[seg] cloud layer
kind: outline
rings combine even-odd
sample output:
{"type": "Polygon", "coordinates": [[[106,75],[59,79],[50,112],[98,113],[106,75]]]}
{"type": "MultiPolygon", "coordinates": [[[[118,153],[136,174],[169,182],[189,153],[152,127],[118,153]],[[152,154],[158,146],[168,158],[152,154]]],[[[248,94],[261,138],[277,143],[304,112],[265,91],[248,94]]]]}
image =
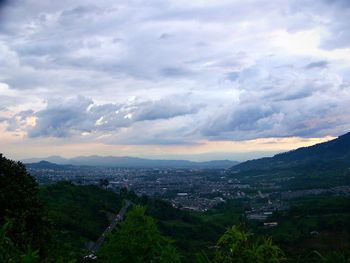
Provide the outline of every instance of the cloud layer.
{"type": "Polygon", "coordinates": [[[47,2],[43,0],[0,1],[0,50],[2,61],[0,65],[0,120],[5,126],[1,133],[22,133],[26,141],[48,137],[114,144],[170,144],[196,144],[204,140],[246,140],[259,138],[300,136],[307,137],[337,136],[350,130],[350,19],[350,3],[345,0],[300,1],[267,1],[263,0],[233,1],[197,0],[193,1],[173,0],[136,1],[88,0],[47,2]]]}

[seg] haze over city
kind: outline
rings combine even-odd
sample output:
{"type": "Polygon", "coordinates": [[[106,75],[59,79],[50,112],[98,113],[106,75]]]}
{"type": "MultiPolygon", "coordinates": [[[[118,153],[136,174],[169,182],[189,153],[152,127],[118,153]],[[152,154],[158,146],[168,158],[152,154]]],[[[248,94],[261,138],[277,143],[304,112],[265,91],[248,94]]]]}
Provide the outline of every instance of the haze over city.
{"type": "Polygon", "coordinates": [[[345,0],[301,1],[297,0],[285,1],[216,1],[212,0],[180,1],[136,1],[82,0],[72,1],[15,0],[0,2],[0,147],[7,156],[17,159],[55,155],[67,157],[91,154],[199,160],[228,159],[241,161],[330,140],[350,130],[350,30],[350,2],[345,0]]]}

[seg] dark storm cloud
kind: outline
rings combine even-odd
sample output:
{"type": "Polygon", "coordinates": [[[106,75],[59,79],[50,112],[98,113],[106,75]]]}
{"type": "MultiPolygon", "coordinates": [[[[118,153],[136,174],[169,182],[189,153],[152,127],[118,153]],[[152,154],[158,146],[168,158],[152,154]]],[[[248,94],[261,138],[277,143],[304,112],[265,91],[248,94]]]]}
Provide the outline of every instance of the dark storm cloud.
{"type": "Polygon", "coordinates": [[[169,119],[178,116],[182,116],[184,115],[197,113],[204,105],[202,104],[196,104],[195,102],[189,103],[183,103],[187,100],[182,97],[178,97],[174,96],[174,97],[166,99],[158,100],[159,101],[146,102],[139,105],[139,109],[137,110],[135,115],[135,119],[139,121],[146,120],[169,119]]]}
{"type": "Polygon", "coordinates": [[[324,2],[331,5],[335,5],[339,7],[346,8],[350,8],[350,2],[347,0],[324,0],[324,2]]]}
{"type": "Polygon", "coordinates": [[[81,132],[85,131],[89,132],[93,124],[92,120],[89,118],[89,114],[87,108],[92,104],[92,100],[82,97],[72,100],[68,100],[65,104],[58,101],[53,102],[49,102],[48,107],[44,110],[38,112],[34,115],[37,119],[35,127],[28,132],[28,137],[43,137],[47,136],[52,137],[66,137],[78,131],[81,132]]]}
{"type": "Polygon", "coordinates": [[[288,94],[284,94],[279,100],[283,101],[284,100],[289,101],[303,99],[312,96],[313,92],[312,89],[304,89],[306,90],[301,90],[294,92],[292,92],[288,94]]]}
{"type": "MultiPolygon", "coordinates": [[[[1,16],[5,8],[9,5],[10,1],[11,0],[0,0],[0,14],[1,16]]],[[[2,20],[0,16],[0,21],[2,20]]],[[[12,0],[14,1],[16,0],[12,0]]]]}
{"type": "Polygon", "coordinates": [[[265,94],[260,97],[263,98],[263,99],[272,103],[277,102],[299,100],[307,98],[311,96],[320,89],[320,88],[311,84],[306,84],[305,86],[301,87],[289,87],[288,90],[281,90],[277,89],[274,87],[266,87],[266,89],[264,93],[265,94]],[[266,90],[271,90],[269,91],[266,90]]]}
{"type": "Polygon", "coordinates": [[[232,81],[235,81],[239,76],[239,72],[230,72],[226,74],[227,78],[232,81]]]}
{"type": "Polygon", "coordinates": [[[10,0],[0,0],[0,31],[1,33],[2,25],[1,27],[3,20],[4,22],[4,15],[6,12],[6,8],[9,4],[10,0]]]}
{"type": "Polygon", "coordinates": [[[266,105],[257,105],[243,105],[239,106],[234,110],[218,117],[219,118],[214,119],[212,123],[208,123],[209,125],[204,128],[203,131],[204,135],[212,137],[220,137],[220,134],[224,134],[231,131],[242,132],[242,136],[246,131],[256,131],[265,129],[268,125],[272,124],[268,120],[275,114],[278,112],[278,109],[274,109],[273,107],[266,105]]]}
{"type": "Polygon", "coordinates": [[[168,67],[161,69],[160,74],[165,77],[175,78],[180,77],[187,77],[193,74],[191,71],[184,69],[186,68],[174,67],[168,67]]]}
{"type": "Polygon", "coordinates": [[[328,36],[322,39],[321,40],[321,46],[322,48],[330,50],[342,48],[348,48],[350,43],[350,34],[348,29],[350,25],[350,21],[348,18],[350,14],[350,1],[344,0],[324,0],[319,3],[315,3],[313,10],[315,13],[318,12],[320,16],[329,18],[324,22],[328,31],[328,36]]]}
{"type": "Polygon", "coordinates": [[[62,17],[67,17],[65,16],[71,17],[71,16],[75,17],[80,18],[85,15],[94,14],[98,14],[104,11],[102,10],[104,9],[98,8],[99,7],[92,5],[88,5],[90,6],[78,6],[72,9],[63,11],[61,14],[62,17]]]}
{"type": "Polygon", "coordinates": [[[0,0],[0,9],[4,7],[8,2],[8,0],[0,0]]]}
{"type": "Polygon", "coordinates": [[[107,104],[97,105],[90,99],[81,96],[64,101],[60,100],[50,101],[45,109],[34,113],[30,111],[21,113],[20,115],[16,115],[12,120],[11,127],[13,127],[18,120],[16,117],[26,118],[30,116],[36,116],[36,125],[28,130],[28,137],[66,137],[78,135],[85,132],[114,131],[119,128],[124,127],[128,127],[136,122],[147,121],[151,121],[174,118],[180,116],[196,113],[204,105],[189,105],[180,101],[176,101],[177,97],[169,98],[156,101],[139,102],[135,102],[124,104],[107,104]]]}
{"type": "MultiPolygon", "coordinates": [[[[350,113],[348,106],[349,99],[343,100],[335,95],[326,97],[321,94],[312,96],[302,96],[303,99],[297,99],[281,101],[270,101],[266,104],[264,99],[256,99],[254,104],[248,105],[241,104],[235,105],[208,121],[201,128],[202,133],[206,136],[212,139],[219,139],[229,140],[233,138],[241,140],[264,137],[297,136],[307,137],[318,136],[326,136],[331,130],[336,130],[337,135],[341,134],[338,129],[334,129],[334,127],[347,127],[350,113]]],[[[343,92],[343,96],[347,96],[347,92],[343,92]]]]}
{"type": "Polygon", "coordinates": [[[159,38],[164,40],[168,39],[172,37],[172,35],[167,33],[162,33],[159,38]]]}
{"type": "Polygon", "coordinates": [[[295,135],[310,136],[336,134],[349,128],[350,116],[348,108],[350,97],[347,87],[350,80],[348,72],[350,57],[348,50],[350,46],[349,1],[343,0],[303,1],[299,0],[285,1],[191,1],[173,0],[137,1],[87,0],[67,1],[22,0],[10,5],[2,0],[0,7],[7,8],[1,21],[0,38],[0,101],[13,115],[8,121],[8,129],[28,131],[28,137],[67,137],[90,133],[92,141],[102,135],[111,135],[110,143],[128,142],[140,144],[191,143],[204,139],[248,139],[270,136],[290,136],[295,135]],[[37,119],[34,128],[27,124],[31,114],[37,119]],[[35,104],[41,101],[47,101],[46,108],[35,104]],[[83,93],[86,97],[73,97],[83,93]],[[28,115],[23,114],[23,110],[29,110],[28,115]]]}
{"type": "Polygon", "coordinates": [[[312,62],[310,63],[305,66],[306,69],[323,68],[325,68],[330,64],[327,61],[321,60],[322,61],[318,61],[312,62]]]}

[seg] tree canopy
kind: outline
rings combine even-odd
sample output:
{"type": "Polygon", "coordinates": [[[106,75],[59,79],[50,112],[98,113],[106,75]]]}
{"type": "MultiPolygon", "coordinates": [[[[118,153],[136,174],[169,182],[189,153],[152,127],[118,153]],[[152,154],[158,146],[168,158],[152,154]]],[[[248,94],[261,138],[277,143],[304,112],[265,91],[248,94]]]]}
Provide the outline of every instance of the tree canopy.
{"type": "Polygon", "coordinates": [[[127,215],[125,220],[118,225],[116,230],[109,237],[105,245],[103,245],[97,257],[103,262],[112,262],[116,263],[120,262],[139,263],[147,262],[162,263],[180,263],[180,257],[174,246],[172,245],[172,241],[160,233],[153,218],[145,215],[145,208],[140,206],[135,206],[127,215]]]}
{"type": "Polygon", "coordinates": [[[0,154],[0,214],[1,238],[2,248],[7,246],[8,250],[1,251],[3,257],[9,260],[13,257],[20,257],[21,254],[27,254],[28,250],[33,251],[37,250],[43,257],[47,251],[48,231],[45,211],[38,197],[38,193],[39,189],[35,179],[28,174],[23,164],[9,160],[4,157],[0,154]],[[9,252],[6,256],[4,251],[9,252]]]}

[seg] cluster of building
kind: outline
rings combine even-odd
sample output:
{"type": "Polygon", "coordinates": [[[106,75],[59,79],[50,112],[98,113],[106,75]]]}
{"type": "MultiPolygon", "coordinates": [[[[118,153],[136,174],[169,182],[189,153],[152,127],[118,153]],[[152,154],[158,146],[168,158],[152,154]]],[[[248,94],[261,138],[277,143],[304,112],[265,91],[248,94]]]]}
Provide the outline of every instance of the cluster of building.
{"type": "MultiPolygon", "coordinates": [[[[76,184],[93,184],[113,190],[118,191],[122,188],[133,190],[136,194],[157,197],[167,200],[175,207],[182,209],[196,211],[205,211],[229,199],[243,199],[250,203],[250,210],[245,213],[248,220],[256,220],[266,222],[271,214],[275,211],[287,209],[287,204],[289,199],[297,198],[309,195],[346,195],[350,196],[350,186],[342,186],[326,189],[314,189],[289,191],[283,187],[283,184],[295,178],[293,177],[276,176],[272,178],[262,174],[257,175],[245,178],[239,177],[232,171],[225,169],[181,169],[177,168],[159,169],[134,169],[128,168],[82,167],[73,166],[63,169],[43,169],[35,168],[29,169],[29,172],[36,177],[39,182],[45,184],[65,180],[71,181],[76,184]]],[[[276,225],[272,224],[268,226],[276,225]]]]}
{"type": "Polygon", "coordinates": [[[64,180],[70,181],[76,184],[92,184],[99,185],[103,182],[103,186],[109,189],[117,191],[122,188],[126,188],[133,191],[139,195],[156,196],[167,200],[173,204],[173,206],[183,209],[198,211],[205,211],[222,202],[228,199],[238,199],[247,197],[244,191],[251,188],[249,184],[242,184],[239,180],[230,178],[227,173],[227,170],[221,169],[216,170],[212,169],[139,169],[117,168],[91,167],[73,167],[60,170],[54,169],[29,169],[29,172],[36,177],[39,183],[46,184],[64,180]]]}

